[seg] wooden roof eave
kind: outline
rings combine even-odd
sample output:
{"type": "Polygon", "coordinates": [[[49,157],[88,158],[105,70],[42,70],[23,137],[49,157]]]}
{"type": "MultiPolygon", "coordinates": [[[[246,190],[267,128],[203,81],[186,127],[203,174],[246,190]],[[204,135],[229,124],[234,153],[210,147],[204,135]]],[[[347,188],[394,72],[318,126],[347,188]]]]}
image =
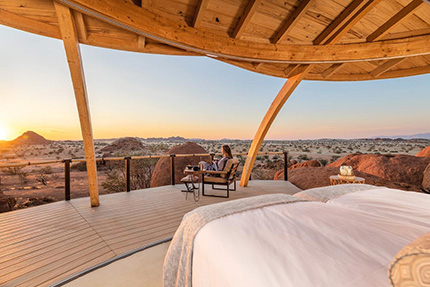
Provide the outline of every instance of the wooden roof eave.
{"type": "MultiPolygon", "coordinates": [[[[176,48],[171,46],[159,43],[153,42],[148,43],[143,47],[139,45],[139,36],[133,33],[124,30],[124,35],[127,40],[119,40],[102,34],[92,33],[88,33],[85,38],[79,32],[79,42],[83,44],[105,48],[153,54],[159,54],[185,56],[202,56],[195,53],[176,48]]],[[[40,35],[57,39],[61,39],[60,29],[57,25],[49,24],[16,14],[0,8],[0,24],[15,28],[21,30],[40,35]]],[[[74,14],[80,14],[79,12],[74,14]]]]}
{"type": "MultiPolygon", "coordinates": [[[[405,59],[419,55],[430,55],[430,28],[422,28],[405,32],[397,31],[373,42],[349,42],[335,43],[343,36],[374,7],[382,0],[367,1],[365,6],[358,0],[353,0],[318,36],[324,43],[318,44],[314,39],[314,45],[285,44],[278,41],[274,44],[249,41],[245,37],[237,40],[230,34],[220,34],[199,24],[195,28],[185,22],[185,18],[169,18],[168,15],[157,14],[124,1],[119,2],[103,0],[54,0],[58,3],[68,3],[68,7],[74,7],[73,14],[78,34],[79,43],[107,48],[145,53],[165,54],[167,55],[210,56],[216,59],[248,70],[264,74],[284,78],[293,76],[305,62],[313,64],[313,68],[305,77],[310,80],[347,81],[380,79],[407,76],[428,73],[426,56],[418,56],[419,61],[406,61],[407,65],[400,65],[401,69],[393,67],[405,59]],[[102,3],[116,3],[120,9],[115,9],[115,15],[96,14],[92,9],[78,10],[80,3],[96,8],[102,3]],[[125,15],[135,25],[131,25],[123,19],[125,15]],[[357,74],[357,68],[361,66],[362,74],[357,74]],[[375,67],[371,71],[369,63],[375,67]],[[153,23],[144,27],[149,21],[153,23]],[[132,15],[127,14],[134,9],[132,15]]],[[[51,0],[44,0],[43,5],[39,1],[13,8],[14,4],[2,6],[0,10],[0,23],[12,27],[41,35],[61,39],[60,31],[55,19],[42,16],[55,14],[55,10],[51,13],[49,4],[51,0]]],[[[314,0],[301,3],[276,32],[283,38],[299,21],[299,12],[310,8],[314,0]]],[[[396,19],[396,23],[403,21],[413,11],[406,6],[384,23],[389,23],[396,19]]],[[[242,16],[244,22],[249,21],[261,1],[250,1],[247,7],[252,12],[242,16]]],[[[200,0],[201,6],[193,13],[202,20],[208,4],[206,0],[200,0]]],[[[239,23],[232,26],[242,31],[248,29],[239,23]]],[[[415,5],[415,10],[424,5],[412,0],[415,5]]],[[[268,39],[273,42],[273,38],[268,39]]]]}
{"type": "Polygon", "coordinates": [[[215,34],[205,28],[197,29],[190,27],[185,23],[175,22],[155,14],[147,10],[137,7],[131,3],[123,2],[120,8],[111,1],[103,0],[96,1],[78,0],[57,0],[60,2],[83,13],[122,28],[129,30],[146,37],[151,38],[162,43],[199,54],[207,54],[228,59],[240,61],[275,63],[299,63],[303,64],[322,63],[333,63],[378,60],[430,54],[430,36],[420,36],[406,39],[382,41],[366,43],[343,44],[333,45],[297,45],[287,44],[277,45],[251,42],[238,39],[233,39],[215,34]]]}

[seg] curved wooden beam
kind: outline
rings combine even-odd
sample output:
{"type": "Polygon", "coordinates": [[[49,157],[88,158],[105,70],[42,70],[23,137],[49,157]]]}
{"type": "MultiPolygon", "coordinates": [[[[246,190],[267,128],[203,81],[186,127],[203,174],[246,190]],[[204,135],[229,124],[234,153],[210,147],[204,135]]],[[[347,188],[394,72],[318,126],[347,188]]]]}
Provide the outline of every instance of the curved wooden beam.
{"type": "Polygon", "coordinates": [[[71,11],[68,7],[62,5],[54,2],[57,15],[70,71],[78,110],[84,146],[89,186],[91,205],[94,207],[99,206],[99,198],[97,178],[97,173],[93,135],[92,128],[91,119],[86,88],[85,80],[80,52],[77,30],[75,24],[71,11]]]}
{"type": "Polygon", "coordinates": [[[307,74],[312,68],[311,64],[307,66],[303,71],[303,72],[292,77],[288,79],[284,85],[281,89],[269,108],[259,127],[249,150],[243,171],[240,183],[241,187],[246,187],[248,183],[255,160],[256,160],[257,154],[266,135],[274,120],[285,103],[295,89],[304,78],[307,74]]]}
{"type": "MultiPolygon", "coordinates": [[[[348,73],[337,74],[337,70],[349,64],[347,63],[338,64],[334,64],[322,72],[308,73],[305,78],[306,80],[325,81],[360,81],[382,79],[386,79],[413,76],[430,73],[430,65],[410,68],[393,70],[389,70],[375,77],[372,76],[369,72],[357,73],[352,74],[348,73]]],[[[283,78],[287,78],[287,74],[289,74],[296,65],[289,65],[283,70],[273,65],[267,64],[264,65],[264,70],[262,65],[258,65],[258,71],[256,68],[256,64],[247,62],[234,61],[218,58],[217,60],[254,72],[257,72],[261,74],[283,78]]]]}
{"type": "Polygon", "coordinates": [[[78,11],[106,22],[110,24],[162,43],[195,53],[209,55],[234,60],[253,62],[309,64],[318,63],[335,63],[390,59],[395,58],[430,54],[430,37],[426,36],[417,37],[409,39],[393,40],[378,42],[329,45],[294,45],[290,44],[276,45],[265,43],[250,42],[245,40],[235,39],[216,34],[207,29],[197,29],[190,27],[183,21],[173,21],[144,9],[137,7],[132,3],[124,1],[119,6],[117,1],[99,0],[56,0],[78,11]]]}
{"type": "MultiPolygon", "coordinates": [[[[203,56],[164,44],[150,42],[142,46],[142,37],[124,29],[120,39],[105,34],[86,31],[86,37],[80,37],[80,43],[83,44],[106,48],[129,51],[153,54],[178,55],[183,56],[203,56]]],[[[48,24],[25,17],[5,10],[0,8],[0,24],[44,36],[61,39],[61,35],[59,27],[56,25],[48,24]]],[[[79,20],[76,20],[77,28],[79,29],[79,20]]],[[[80,12],[74,11],[75,15],[80,12]]]]}

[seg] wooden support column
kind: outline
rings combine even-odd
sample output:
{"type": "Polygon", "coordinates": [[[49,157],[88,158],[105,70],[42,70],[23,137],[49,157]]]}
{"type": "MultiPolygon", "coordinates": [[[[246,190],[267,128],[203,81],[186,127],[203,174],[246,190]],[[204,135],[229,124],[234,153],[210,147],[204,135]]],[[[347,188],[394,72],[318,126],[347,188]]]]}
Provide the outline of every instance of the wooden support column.
{"type": "Polygon", "coordinates": [[[257,154],[266,135],[274,120],[285,103],[295,89],[304,78],[311,69],[313,67],[310,65],[306,65],[306,68],[300,73],[288,79],[272,103],[261,123],[257,131],[248,153],[244,168],[242,174],[240,185],[245,188],[248,184],[248,183],[255,160],[256,160],[257,154]]]}
{"type": "Polygon", "coordinates": [[[91,206],[95,207],[99,205],[99,197],[97,179],[97,172],[92,127],[86,87],[80,52],[77,30],[75,22],[70,9],[54,1],[56,11],[62,38],[64,45],[73,85],[79,116],[84,146],[88,176],[91,206]]]}

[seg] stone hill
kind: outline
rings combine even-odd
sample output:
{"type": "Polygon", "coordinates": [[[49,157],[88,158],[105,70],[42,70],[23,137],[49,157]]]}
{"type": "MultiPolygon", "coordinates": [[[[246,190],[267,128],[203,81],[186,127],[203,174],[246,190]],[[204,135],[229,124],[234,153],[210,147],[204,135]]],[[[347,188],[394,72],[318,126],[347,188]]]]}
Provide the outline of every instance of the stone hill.
{"type": "Polygon", "coordinates": [[[51,143],[52,141],[46,139],[42,136],[32,131],[27,131],[20,136],[13,140],[8,142],[8,144],[15,145],[46,145],[51,143]]]}
{"type": "Polygon", "coordinates": [[[428,146],[416,154],[417,157],[430,157],[430,146],[428,146]]]}
{"type": "MultiPolygon", "coordinates": [[[[154,169],[151,180],[151,187],[163,186],[171,184],[171,177],[170,158],[161,158],[157,163],[154,169]]],[[[188,164],[197,165],[200,160],[209,161],[209,156],[205,157],[175,157],[175,181],[177,185],[184,176],[183,171],[188,164]]],[[[178,145],[173,147],[165,153],[166,155],[173,154],[201,154],[207,153],[205,149],[199,145],[193,142],[187,142],[184,144],[178,145]]]]}
{"type": "Polygon", "coordinates": [[[130,137],[125,137],[117,140],[106,146],[101,149],[102,152],[116,154],[128,154],[135,153],[140,151],[141,152],[145,150],[145,145],[138,138],[130,137]]]}

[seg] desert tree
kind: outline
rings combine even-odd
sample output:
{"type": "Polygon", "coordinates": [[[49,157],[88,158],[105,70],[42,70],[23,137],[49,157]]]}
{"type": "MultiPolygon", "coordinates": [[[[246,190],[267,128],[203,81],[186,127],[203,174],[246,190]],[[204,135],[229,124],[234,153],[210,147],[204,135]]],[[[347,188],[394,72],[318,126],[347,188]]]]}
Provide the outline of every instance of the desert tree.
{"type": "MultiPolygon", "coordinates": [[[[131,159],[130,177],[131,189],[133,190],[149,188],[151,179],[156,163],[159,159],[131,159]]],[[[117,162],[109,162],[106,167],[105,171],[106,179],[102,184],[102,187],[109,193],[120,192],[125,190],[125,184],[126,178],[124,161],[119,161],[117,162]]]]}

